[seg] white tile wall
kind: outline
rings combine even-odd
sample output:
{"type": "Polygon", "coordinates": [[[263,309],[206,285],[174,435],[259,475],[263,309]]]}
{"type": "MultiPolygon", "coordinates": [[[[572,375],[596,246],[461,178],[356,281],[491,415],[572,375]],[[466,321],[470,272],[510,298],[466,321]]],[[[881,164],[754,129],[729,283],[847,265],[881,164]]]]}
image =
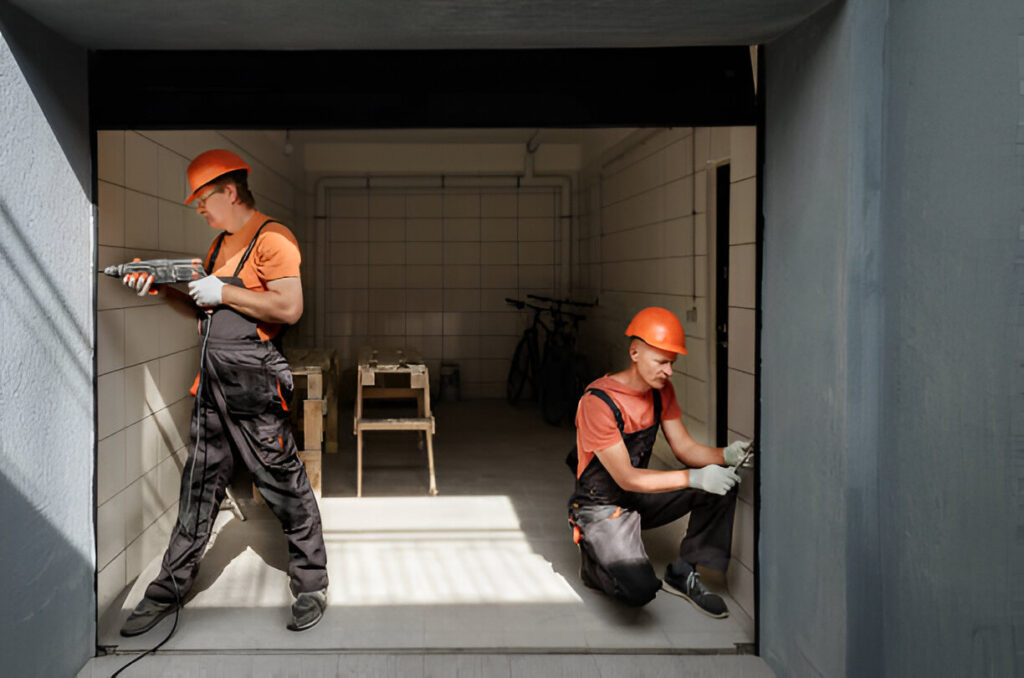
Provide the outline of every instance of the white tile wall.
{"type": "Polygon", "coordinates": [[[755,372],[755,318],[756,314],[754,310],[734,307],[729,309],[729,330],[728,363],[731,368],[751,374],[755,372]]]}
{"type": "MultiPolygon", "coordinates": [[[[198,362],[196,326],[153,297],[138,298],[114,280],[101,275],[97,283],[97,367],[98,371],[97,524],[98,602],[100,614],[165,546],[176,516],[180,468],[186,456],[192,400],[188,393],[198,362]]],[[[258,207],[289,224],[295,216],[296,195],[292,183],[246,150],[246,132],[232,133],[232,138],[213,132],[154,132],[108,131],[98,133],[98,242],[100,267],[134,258],[204,256],[215,233],[184,201],[186,191],[185,169],[191,157],[208,148],[227,147],[244,155],[254,167],[252,184],[258,207]]],[[[292,226],[302,243],[306,228],[302,223],[292,226]]]]}
{"type": "Polygon", "coordinates": [[[411,243],[416,242],[439,242],[443,240],[444,226],[444,221],[440,218],[408,218],[406,221],[406,234],[407,242],[411,243]]]}
{"type": "Polygon", "coordinates": [[[756,128],[751,126],[730,128],[730,165],[731,177],[730,181],[734,183],[756,176],[756,128]]]}
{"type": "Polygon", "coordinates": [[[729,307],[755,308],[756,300],[756,245],[751,243],[742,245],[735,245],[730,247],[729,279],[729,307]]]}
{"type": "Polygon", "coordinates": [[[728,412],[729,428],[739,433],[748,439],[752,438],[754,433],[754,400],[752,396],[754,392],[754,375],[733,369],[728,369],[728,412]]]}
{"type": "Polygon", "coordinates": [[[730,202],[730,245],[755,243],[756,237],[756,180],[753,176],[737,181],[731,181],[730,202]]]}
{"type": "Polygon", "coordinates": [[[375,341],[418,348],[427,362],[435,388],[441,360],[459,362],[463,397],[504,397],[507,366],[521,328],[521,313],[510,311],[504,297],[522,297],[528,292],[552,296],[558,262],[557,233],[557,196],[553,189],[488,187],[447,189],[389,182],[387,187],[333,189],[329,196],[327,309],[327,344],[337,349],[344,364],[353,363],[360,346],[375,341]],[[370,240],[369,248],[357,246],[362,240],[370,240]]]}

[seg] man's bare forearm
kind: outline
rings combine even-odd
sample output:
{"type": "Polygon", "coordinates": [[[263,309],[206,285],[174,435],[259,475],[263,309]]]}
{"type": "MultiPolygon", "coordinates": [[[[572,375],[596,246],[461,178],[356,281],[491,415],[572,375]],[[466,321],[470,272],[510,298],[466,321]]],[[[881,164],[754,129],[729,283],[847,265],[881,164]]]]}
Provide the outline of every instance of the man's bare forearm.
{"type": "Polygon", "coordinates": [[[299,279],[287,279],[295,282],[286,285],[283,289],[274,280],[266,291],[256,291],[234,286],[225,286],[222,290],[222,303],[244,314],[263,322],[293,324],[301,317],[303,306],[299,279]]]}

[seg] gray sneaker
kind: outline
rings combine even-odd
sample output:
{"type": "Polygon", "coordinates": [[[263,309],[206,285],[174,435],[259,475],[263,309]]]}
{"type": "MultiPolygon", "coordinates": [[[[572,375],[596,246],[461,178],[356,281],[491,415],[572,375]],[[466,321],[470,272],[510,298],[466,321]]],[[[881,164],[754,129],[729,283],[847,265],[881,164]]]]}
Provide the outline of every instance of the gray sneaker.
{"type": "Polygon", "coordinates": [[[299,631],[307,629],[318,623],[322,618],[327,605],[326,588],[318,591],[299,593],[291,608],[292,619],[287,626],[288,630],[299,631]]]}
{"type": "Polygon", "coordinates": [[[176,605],[172,603],[163,603],[143,598],[126,620],[120,631],[120,635],[126,637],[136,636],[145,633],[154,627],[164,618],[176,610],[176,605]]]}
{"type": "Polygon", "coordinates": [[[724,618],[730,614],[724,601],[719,595],[709,592],[701,581],[699,573],[687,564],[679,565],[671,562],[666,569],[663,582],[665,590],[687,600],[703,613],[714,618],[724,618]],[[685,568],[686,572],[676,571],[685,568]]]}

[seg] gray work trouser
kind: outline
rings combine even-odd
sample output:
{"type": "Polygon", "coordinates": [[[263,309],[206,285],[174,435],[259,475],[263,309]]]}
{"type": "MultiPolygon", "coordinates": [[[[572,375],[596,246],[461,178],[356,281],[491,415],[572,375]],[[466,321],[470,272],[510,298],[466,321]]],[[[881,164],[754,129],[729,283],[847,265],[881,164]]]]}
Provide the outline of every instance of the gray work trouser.
{"type": "Polygon", "coordinates": [[[192,420],[189,455],[182,472],[178,517],[158,576],[147,588],[145,597],[160,602],[182,601],[192,585],[233,470],[236,454],[250,471],[264,501],[279,520],[288,541],[290,587],[293,595],[328,587],[325,546],[317,503],[293,438],[286,412],[282,409],[281,388],[289,392],[292,386],[286,363],[270,345],[210,344],[198,410],[192,420]],[[245,411],[249,408],[262,411],[257,414],[245,411]],[[260,399],[272,399],[269,406],[260,399]],[[282,388],[278,379],[287,380],[282,388]]]}
{"type": "Polygon", "coordinates": [[[688,563],[722,571],[727,568],[729,561],[737,488],[723,496],[688,488],[666,493],[626,493],[621,505],[588,505],[570,509],[570,518],[579,531],[579,545],[581,552],[581,572],[584,582],[629,605],[640,606],[650,602],[661,587],[661,581],[650,562],[641,538],[640,530],[662,526],[689,513],[688,529],[679,549],[679,556],[688,563]]]}

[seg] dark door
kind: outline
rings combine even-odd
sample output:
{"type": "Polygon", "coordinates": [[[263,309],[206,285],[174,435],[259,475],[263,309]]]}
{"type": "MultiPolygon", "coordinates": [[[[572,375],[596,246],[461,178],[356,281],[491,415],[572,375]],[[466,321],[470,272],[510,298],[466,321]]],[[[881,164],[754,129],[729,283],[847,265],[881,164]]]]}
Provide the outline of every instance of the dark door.
{"type": "Polygon", "coordinates": [[[730,165],[724,164],[716,167],[715,196],[715,307],[714,311],[715,331],[715,390],[716,396],[715,415],[715,446],[724,446],[727,442],[728,420],[728,312],[729,296],[728,279],[729,255],[730,165]]]}

